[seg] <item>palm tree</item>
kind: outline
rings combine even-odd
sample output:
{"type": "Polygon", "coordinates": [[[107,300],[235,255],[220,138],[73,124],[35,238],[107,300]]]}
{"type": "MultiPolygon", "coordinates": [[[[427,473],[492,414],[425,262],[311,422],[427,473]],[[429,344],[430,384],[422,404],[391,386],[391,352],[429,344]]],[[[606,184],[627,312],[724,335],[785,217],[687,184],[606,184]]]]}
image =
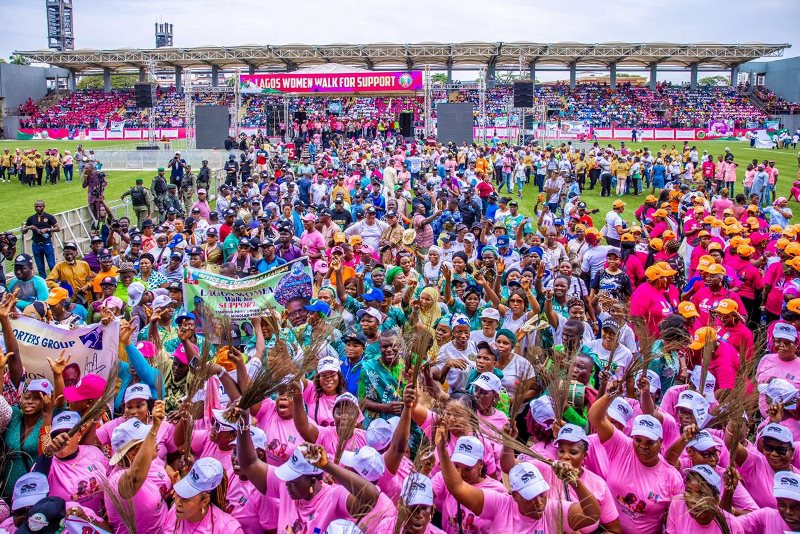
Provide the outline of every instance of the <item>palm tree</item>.
{"type": "Polygon", "coordinates": [[[18,54],[13,54],[9,56],[10,62],[11,64],[18,65],[29,65],[31,61],[18,54]]]}
{"type": "Polygon", "coordinates": [[[443,73],[435,73],[431,75],[431,82],[433,83],[446,84],[448,81],[447,74],[443,73]]]}

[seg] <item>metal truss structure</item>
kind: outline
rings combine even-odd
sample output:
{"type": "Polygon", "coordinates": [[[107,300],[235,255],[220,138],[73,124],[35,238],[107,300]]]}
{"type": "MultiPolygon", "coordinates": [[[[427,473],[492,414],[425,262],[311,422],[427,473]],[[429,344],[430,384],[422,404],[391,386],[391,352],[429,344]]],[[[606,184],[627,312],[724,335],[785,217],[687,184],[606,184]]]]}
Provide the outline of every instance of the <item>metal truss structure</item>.
{"type": "Polygon", "coordinates": [[[613,43],[596,43],[467,42],[463,43],[370,44],[291,45],[259,45],[182,48],[53,51],[47,50],[14,52],[29,60],[69,69],[79,74],[91,74],[107,69],[117,72],[129,72],[146,66],[147,62],[154,62],[160,67],[167,66],[189,68],[244,68],[267,71],[287,71],[328,63],[336,63],[375,70],[420,69],[427,65],[434,69],[469,68],[478,69],[482,67],[504,70],[519,68],[521,64],[531,67],[540,65],[621,67],[672,66],[687,68],[697,65],[726,69],[763,57],[781,57],[790,44],[743,43],[739,44],[613,43]]]}
{"type": "Polygon", "coordinates": [[[227,85],[218,87],[204,86],[196,86],[191,84],[191,74],[188,72],[184,72],[187,81],[184,85],[185,120],[186,134],[186,149],[194,149],[196,146],[196,132],[195,109],[194,95],[199,94],[213,93],[218,94],[222,93],[229,94],[234,94],[234,109],[232,113],[232,124],[230,125],[233,129],[235,138],[238,139],[241,126],[241,118],[239,114],[242,106],[242,101],[240,87],[237,75],[237,82],[232,87],[227,85]]]}

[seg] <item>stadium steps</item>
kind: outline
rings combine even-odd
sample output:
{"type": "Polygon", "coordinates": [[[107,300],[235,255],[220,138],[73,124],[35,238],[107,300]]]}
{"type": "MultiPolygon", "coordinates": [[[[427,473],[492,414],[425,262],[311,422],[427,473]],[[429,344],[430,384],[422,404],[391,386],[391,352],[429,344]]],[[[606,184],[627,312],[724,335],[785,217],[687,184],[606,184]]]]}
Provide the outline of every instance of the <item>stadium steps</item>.
{"type": "Polygon", "coordinates": [[[771,113],[768,108],[767,104],[757,96],[754,92],[750,91],[750,92],[746,93],[747,98],[750,103],[764,113],[770,115],[771,113]]]}

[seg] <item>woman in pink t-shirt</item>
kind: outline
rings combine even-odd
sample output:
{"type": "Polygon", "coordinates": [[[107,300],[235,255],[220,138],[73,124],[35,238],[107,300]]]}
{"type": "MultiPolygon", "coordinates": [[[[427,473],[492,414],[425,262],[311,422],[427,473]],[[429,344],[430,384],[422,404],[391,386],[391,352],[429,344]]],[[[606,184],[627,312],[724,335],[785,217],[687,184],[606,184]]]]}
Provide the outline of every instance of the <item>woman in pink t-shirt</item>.
{"type": "Polygon", "coordinates": [[[214,458],[205,457],[197,459],[189,473],[174,486],[175,502],[164,519],[163,530],[165,534],[216,534],[220,533],[245,534],[239,522],[224,511],[229,506],[226,499],[228,479],[222,464],[214,458]]]}
{"type": "Polygon", "coordinates": [[[664,271],[659,264],[653,264],[644,271],[648,282],[642,284],[633,291],[630,302],[630,311],[631,317],[644,319],[651,335],[655,337],[660,336],[659,325],[663,319],[676,312],[666,292],[669,285],[668,278],[668,273],[675,273],[675,271],[664,271]]]}
{"type": "Polygon", "coordinates": [[[663,438],[661,423],[650,415],[639,415],[634,420],[630,438],[615,428],[606,416],[614,399],[621,391],[621,384],[615,383],[609,386],[608,393],[591,405],[588,415],[589,421],[596,432],[608,457],[607,483],[619,512],[622,532],[635,532],[641,534],[658,534],[662,532],[665,516],[671,499],[683,492],[682,480],[678,472],[661,457],[663,438]]]}
{"type": "MultiPolygon", "coordinates": [[[[673,499],[670,503],[665,533],[670,534],[698,533],[705,534],[740,534],[741,530],[736,518],[718,507],[720,497],[723,493],[723,482],[714,470],[707,466],[701,465],[686,470],[684,494],[673,499]],[[696,506],[695,503],[702,499],[702,505],[696,506]],[[728,527],[723,530],[721,523],[728,527]]],[[[727,480],[724,486],[725,493],[729,491],[727,480]]]]}
{"type": "Polygon", "coordinates": [[[577,502],[561,501],[548,498],[549,485],[535,466],[525,462],[516,465],[509,472],[511,494],[493,489],[476,487],[465,482],[449,457],[447,449],[447,432],[442,426],[437,431],[436,442],[440,460],[441,472],[448,491],[458,503],[484,521],[490,521],[492,533],[509,534],[527,532],[540,532],[544,534],[553,534],[567,530],[574,531],[592,526],[600,519],[600,508],[596,498],[579,478],[568,483],[577,495],[577,502]]]}
{"type": "Polygon", "coordinates": [[[306,380],[302,395],[302,399],[306,404],[308,416],[318,425],[323,427],[333,426],[335,422],[333,414],[334,402],[339,395],[345,392],[346,383],[340,370],[340,361],[336,358],[320,355],[317,367],[317,372],[312,380],[306,380]]]}
{"type": "Polygon", "coordinates": [[[330,426],[317,426],[310,422],[303,403],[299,383],[295,383],[290,386],[290,392],[293,397],[293,419],[301,438],[308,443],[320,444],[332,457],[343,450],[351,451],[357,450],[366,444],[366,433],[361,426],[363,415],[358,406],[358,399],[349,392],[343,393],[336,398],[333,409],[334,425],[330,426]]]}
{"type": "MultiPolygon", "coordinates": [[[[135,417],[129,418],[115,428],[112,435],[111,443],[114,453],[109,462],[115,469],[109,477],[109,483],[123,501],[129,500],[134,511],[147,511],[147,513],[135,513],[136,532],[140,534],[155,534],[161,532],[168,509],[164,498],[169,492],[172,486],[171,480],[172,470],[157,458],[157,435],[165,415],[164,401],[159,400],[154,403],[151,426],[135,417]]],[[[128,532],[112,497],[104,493],[104,501],[110,523],[116,533],[128,532]]]]}
{"type": "Polygon", "coordinates": [[[741,476],[745,487],[759,506],[777,508],[777,501],[771,490],[775,473],[782,471],[798,472],[792,465],[795,450],[794,438],[790,430],[784,426],[774,423],[770,423],[759,432],[755,447],[746,442],[747,446],[740,443],[732,453],[732,457],[741,476]]]}

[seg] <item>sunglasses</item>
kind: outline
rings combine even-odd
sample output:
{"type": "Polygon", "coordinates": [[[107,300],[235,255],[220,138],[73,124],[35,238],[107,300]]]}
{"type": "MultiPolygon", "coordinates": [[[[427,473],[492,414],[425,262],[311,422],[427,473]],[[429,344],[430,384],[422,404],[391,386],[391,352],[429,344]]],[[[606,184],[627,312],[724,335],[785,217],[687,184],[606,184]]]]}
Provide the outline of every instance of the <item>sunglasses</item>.
{"type": "Polygon", "coordinates": [[[765,443],[761,445],[763,446],[764,453],[775,453],[781,456],[787,455],[792,449],[786,446],[773,446],[765,443]]]}

